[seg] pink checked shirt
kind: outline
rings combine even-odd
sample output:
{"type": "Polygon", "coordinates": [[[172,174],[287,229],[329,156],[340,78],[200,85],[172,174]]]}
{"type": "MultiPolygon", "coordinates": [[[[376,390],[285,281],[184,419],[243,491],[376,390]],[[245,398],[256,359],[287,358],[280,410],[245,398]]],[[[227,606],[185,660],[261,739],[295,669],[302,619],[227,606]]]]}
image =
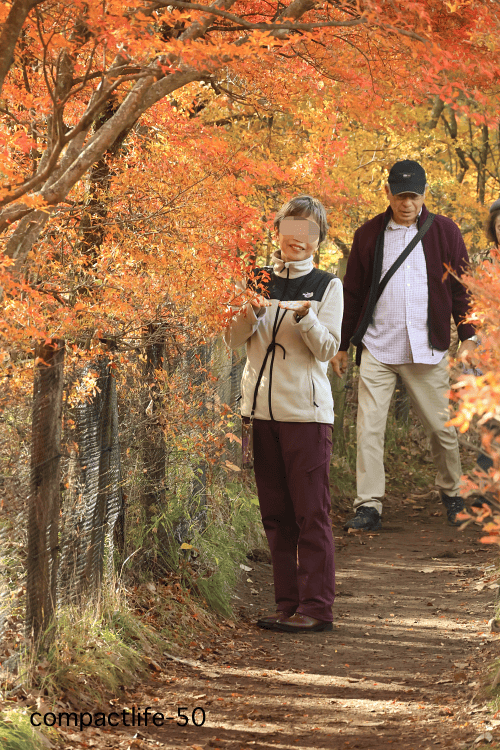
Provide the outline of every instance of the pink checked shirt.
{"type": "MultiPolygon", "coordinates": [[[[422,243],[419,242],[386,286],[375,308],[372,322],[368,327],[362,343],[377,360],[385,364],[404,364],[409,363],[438,364],[446,352],[432,349],[429,343],[427,323],[428,307],[428,287],[426,263],[422,243]]],[[[382,278],[418,231],[415,223],[409,227],[399,225],[391,219],[385,231],[382,278]]]]}

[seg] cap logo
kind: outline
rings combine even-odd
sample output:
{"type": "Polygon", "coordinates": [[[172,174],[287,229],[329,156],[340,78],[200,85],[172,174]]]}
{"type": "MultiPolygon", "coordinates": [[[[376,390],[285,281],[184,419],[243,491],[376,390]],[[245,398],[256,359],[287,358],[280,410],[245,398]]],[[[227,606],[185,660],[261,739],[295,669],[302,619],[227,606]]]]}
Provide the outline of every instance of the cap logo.
{"type": "Polygon", "coordinates": [[[402,174],[402,177],[405,178],[411,178],[412,175],[410,174],[402,174]]]}

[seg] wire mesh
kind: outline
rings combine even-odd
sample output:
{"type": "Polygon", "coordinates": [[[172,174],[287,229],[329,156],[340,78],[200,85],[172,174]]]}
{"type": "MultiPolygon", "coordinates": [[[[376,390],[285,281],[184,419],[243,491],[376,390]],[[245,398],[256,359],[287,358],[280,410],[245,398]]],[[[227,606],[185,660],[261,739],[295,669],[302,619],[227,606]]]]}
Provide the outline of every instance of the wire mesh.
{"type": "Polygon", "coordinates": [[[76,404],[68,409],[65,434],[68,451],[61,536],[61,567],[58,589],[60,602],[74,600],[89,591],[98,591],[103,575],[106,562],[111,570],[115,538],[115,523],[123,513],[118,414],[116,383],[108,358],[104,356],[93,363],[85,365],[78,374],[78,379],[81,383],[92,373],[96,379],[91,398],[76,404]]]}
{"type": "MultiPolygon", "coordinates": [[[[158,516],[177,507],[176,523],[167,543],[177,546],[205,526],[214,482],[226,482],[229,474],[223,464],[240,465],[241,445],[224,437],[227,433],[239,435],[238,405],[241,377],[245,361],[244,349],[232,353],[218,337],[185,348],[171,335],[162,338],[155,337],[153,355],[148,355],[148,342],[143,340],[134,351],[127,353],[126,365],[119,372],[113,352],[104,353],[81,365],[78,358],[69,358],[65,372],[61,358],[54,369],[41,364],[37,369],[33,402],[14,406],[9,413],[20,441],[10,475],[4,462],[0,490],[9,500],[9,508],[0,525],[1,553],[11,555],[12,529],[18,527],[16,554],[20,560],[12,580],[0,574],[0,629],[8,614],[14,587],[22,585],[26,570],[27,633],[42,632],[56,606],[95,596],[116,562],[135,552],[134,541],[130,534],[127,495],[134,495],[133,482],[140,482],[136,496],[142,504],[148,486],[143,472],[157,462],[150,489],[154,494],[151,511],[158,516]],[[147,451],[158,447],[158,440],[163,441],[160,451],[146,459],[147,451]]],[[[41,356],[45,362],[56,350],[62,359],[64,352],[62,344],[41,356]]]]}

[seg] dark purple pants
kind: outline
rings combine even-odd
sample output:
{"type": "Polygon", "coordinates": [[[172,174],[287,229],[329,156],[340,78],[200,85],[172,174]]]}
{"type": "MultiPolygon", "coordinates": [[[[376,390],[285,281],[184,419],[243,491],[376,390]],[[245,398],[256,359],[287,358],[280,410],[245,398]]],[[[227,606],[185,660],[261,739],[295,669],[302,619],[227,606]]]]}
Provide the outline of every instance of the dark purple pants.
{"type": "Polygon", "coordinates": [[[296,611],[324,621],[332,621],[332,607],[335,589],[334,546],[330,520],[329,470],[332,441],[332,428],[329,424],[280,422],[254,419],[254,466],[262,519],[272,558],[277,610],[292,614],[296,611]]]}

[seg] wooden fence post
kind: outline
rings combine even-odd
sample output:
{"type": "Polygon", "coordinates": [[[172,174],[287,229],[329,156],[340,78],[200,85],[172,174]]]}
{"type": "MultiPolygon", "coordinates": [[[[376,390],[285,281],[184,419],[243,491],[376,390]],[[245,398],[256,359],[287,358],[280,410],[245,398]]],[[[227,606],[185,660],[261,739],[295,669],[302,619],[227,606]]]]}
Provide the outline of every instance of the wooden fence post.
{"type": "MultiPolygon", "coordinates": [[[[164,324],[151,322],[143,331],[143,338],[146,356],[144,371],[144,409],[145,417],[142,428],[141,443],[144,475],[141,502],[144,512],[145,520],[148,526],[152,524],[153,518],[161,516],[164,510],[166,494],[165,488],[167,449],[164,430],[158,418],[164,396],[158,374],[165,369],[166,331],[164,324]]],[[[171,540],[163,522],[160,519],[156,525],[156,535],[157,543],[153,546],[160,569],[165,566],[161,559],[167,556],[171,540]]]]}
{"type": "Polygon", "coordinates": [[[36,642],[41,638],[51,619],[55,604],[59,546],[58,541],[60,503],[60,477],[62,406],[65,342],[61,339],[52,339],[36,345],[32,427],[31,478],[28,514],[27,596],[26,611],[26,634],[36,642]]]}

